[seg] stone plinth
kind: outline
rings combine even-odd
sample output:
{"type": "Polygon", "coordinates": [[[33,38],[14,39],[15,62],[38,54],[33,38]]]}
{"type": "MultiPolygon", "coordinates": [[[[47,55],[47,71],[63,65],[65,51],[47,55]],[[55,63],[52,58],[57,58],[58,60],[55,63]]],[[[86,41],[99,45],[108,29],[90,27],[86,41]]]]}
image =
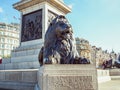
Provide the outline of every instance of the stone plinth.
{"type": "Polygon", "coordinates": [[[37,83],[37,73],[38,69],[25,69],[23,70],[1,70],[0,73],[0,88],[2,88],[12,90],[34,90],[34,88],[37,83]]]}
{"type": "Polygon", "coordinates": [[[41,89],[42,90],[98,90],[97,77],[97,72],[95,66],[91,65],[46,65],[42,66],[39,70],[38,75],[38,82],[39,86],[41,89]]]}

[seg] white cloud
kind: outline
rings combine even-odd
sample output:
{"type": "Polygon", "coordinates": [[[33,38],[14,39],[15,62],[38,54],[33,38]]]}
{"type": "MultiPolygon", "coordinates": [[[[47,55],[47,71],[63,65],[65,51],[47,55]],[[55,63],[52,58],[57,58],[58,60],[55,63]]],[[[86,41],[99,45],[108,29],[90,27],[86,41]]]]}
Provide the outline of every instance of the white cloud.
{"type": "Polygon", "coordinates": [[[72,9],[74,5],[74,3],[70,4],[67,6],[72,9]]]}
{"type": "Polygon", "coordinates": [[[0,6],[0,13],[4,12],[3,11],[3,10],[0,6]]]}

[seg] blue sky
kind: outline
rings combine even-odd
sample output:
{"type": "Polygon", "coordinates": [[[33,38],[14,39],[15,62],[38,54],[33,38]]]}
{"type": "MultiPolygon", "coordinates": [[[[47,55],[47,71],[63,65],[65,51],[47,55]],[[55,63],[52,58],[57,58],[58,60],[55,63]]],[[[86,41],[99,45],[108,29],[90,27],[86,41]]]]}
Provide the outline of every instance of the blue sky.
{"type": "MultiPolygon", "coordinates": [[[[66,4],[72,8],[72,12],[67,15],[67,17],[72,26],[74,31],[75,37],[78,37],[86,39],[90,42],[91,45],[95,45],[98,47],[102,47],[103,51],[104,50],[108,49],[110,52],[113,48],[114,51],[119,52],[120,52],[120,41],[119,37],[120,33],[120,0],[64,0],[65,4],[66,4]]],[[[16,10],[12,8],[12,4],[20,0],[0,0],[0,22],[9,22],[7,23],[14,22],[20,22],[18,18],[20,17],[20,13],[16,10]],[[15,16],[17,18],[12,18],[15,16]]]]}
{"type": "Polygon", "coordinates": [[[17,10],[13,9],[12,4],[17,2],[21,0],[0,0],[0,22],[4,22],[8,23],[13,22],[20,22],[19,18],[20,16],[20,14],[17,10]]]}

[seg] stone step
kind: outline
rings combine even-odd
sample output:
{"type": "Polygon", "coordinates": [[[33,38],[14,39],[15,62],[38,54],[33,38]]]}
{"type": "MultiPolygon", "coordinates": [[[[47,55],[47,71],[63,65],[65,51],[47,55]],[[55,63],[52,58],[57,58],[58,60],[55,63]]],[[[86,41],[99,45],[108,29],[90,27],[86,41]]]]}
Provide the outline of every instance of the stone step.
{"type": "Polygon", "coordinates": [[[25,70],[22,69],[20,70],[0,70],[0,87],[1,89],[0,90],[4,89],[13,90],[34,90],[34,88],[37,83],[37,75],[38,69],[23,69],[25,70]]]}
{"type": "Polygon", "coordinates": [[[111,76],[111,80],[120,80],[120,76],[111,76]]]}
{"type": "Polygon", "coordinates": [[[111,69],[110,72],[110,76],[120,76],[120,69],[111,69]]]}
{"type": "Polygon", "coordinates": [[[37,61],[30,61],[28,62],[17,62],[4,64],[0,64],[0,70],[6,70],[19,69],[35,69],[40,67],[39,62],[37,61]]]}
{"type": "Polygon", "coordinates": [[[41,45],[41,44],[37,45],[24,47],[20,47],[15,50],[12,51],[11,58],[10,57],[11,60],[9,61],[14,62],[23,62],[34,61],[38,60],[38,58],[39,52],[42,46],[41,45]]]}
{"type": "Polygon", "coordinates": [[[15,82],[10,82],[4,81],[6,82],[0,82],[0,90],[34,90],[35,84],[33,83],[34,84],[30,83],[23,83],[19,82],[21,83],[15,82]]]}
{"type": "Polygon", "coordinates": [[[11,63],[14,63],[17,62],[15,63],[20,62],[25,62],[38,61],[38,54],[34,54],[36,55],[27,55],[16,57],[11,57],[11,63]]]}

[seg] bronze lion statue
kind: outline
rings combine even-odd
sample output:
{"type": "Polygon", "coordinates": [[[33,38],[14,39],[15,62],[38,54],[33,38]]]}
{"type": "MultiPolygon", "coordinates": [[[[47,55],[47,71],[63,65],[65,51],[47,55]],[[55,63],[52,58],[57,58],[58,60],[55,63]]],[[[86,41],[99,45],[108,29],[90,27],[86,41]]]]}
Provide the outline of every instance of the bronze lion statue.
{"type": "Polygon", "coordinates": [[[73,35],[73,31],[71,26],[68,21],[65,17],[66,16],[60,15],[56,17],[50,24],[47,31],[46,32],[45,37],[44,46],[41,50],[39,54],[39,59],[40,65],[45,64],[79,64],[83,63],[87,64],[91,62],[90,61],[86,59],[84,59],[80,57],[79,57],[78,53],[76,49],[76,45],[74,36],[73,35]]]}

